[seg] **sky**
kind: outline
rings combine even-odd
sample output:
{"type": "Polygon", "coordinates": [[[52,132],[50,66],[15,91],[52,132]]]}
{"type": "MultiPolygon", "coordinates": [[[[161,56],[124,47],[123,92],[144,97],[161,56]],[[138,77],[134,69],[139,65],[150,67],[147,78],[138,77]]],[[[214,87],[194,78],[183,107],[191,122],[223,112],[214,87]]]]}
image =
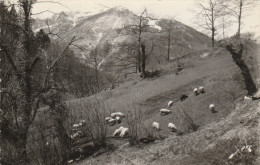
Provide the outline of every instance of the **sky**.
{"type": "MultiPolygon", "coordinates": [[[[117,6],[121,6],[126,8],[132,11],[137,14],[141,12],[145,8],[147,8],[148,12],[152,15],[157,18],[174,18],[179,21],[183,23],[192,27],[197,28],[195,17],[196,13],[193,11],[197,10],[197,6],[198,0],[38,0],[38,2],[42,2],[35,5],[34,4],[33,13],[38,13],[47,10],[51,11],[36,16],[43,18],[49,17],[52,13],[51,12],[57,13],[63,11],[89,11],[98,10],[101,6],[112,7],[117,6]]],[[[254,7],[246,14],[248,15],[244,20],[244,25],[241,32],[253,31],[260,35],[260,0],[256,0],[254,7]]],[[[229,31],[236,31],[237,27],[233,26],[229,31]]],[[[12,2],[16,0],[8,0],[12,2]]]]}

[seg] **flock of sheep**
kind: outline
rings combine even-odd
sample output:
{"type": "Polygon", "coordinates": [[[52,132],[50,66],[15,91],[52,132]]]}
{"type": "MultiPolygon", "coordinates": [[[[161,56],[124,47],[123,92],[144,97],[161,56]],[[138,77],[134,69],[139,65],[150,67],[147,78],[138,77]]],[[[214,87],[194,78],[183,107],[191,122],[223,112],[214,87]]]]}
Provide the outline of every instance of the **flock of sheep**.
{"type": "Polygon", "coordinates": [[[77,124],[73,124],[72,133],[70,136],[71,140],[72,138],[73,140],[84,136],[84,134],[80,129],[84,127],[86,125],[86,121],[84,120],[79,120],[81,121],[77,124]]]}
{"type": "MultiPolygon", "coordinates": [[[[194,88],[194,90],[193,91],[196,96],[200,94],[206,93],[205,92],[204,88],[205,87],[201,86],[198,88],[194,88]]],[[[210,104],[209,106],[209,110],[210,109],[212,113],[216,113],[217,111],[215,109],[215,105],[214,104],[210,104]]]]}
{"type": "MultiPolygon", "coordinates": [[[[111,117],[107,117],[106,120],[106,122],[112,126],[116,124],[117,123],[121,123],[121,119],[125,117],[125,115],[121,112],[116,112],[111,114],[111,117]]],[[[117,136],[124,137],[128,135],[129,131],[129,129],[122,126],[120,127],[114,131],[113,136],[117,136]]],[[[203,86],[198,87],[200,88],[195,88],[193,91],[194,95],[197,96],[197,95],[205,93],[205,90],[203,86]]],[[[178,130],[174,123],[168,123],[168,128],[173,132],[177,132],[178,130]]],[[[163,108],[163,109],[160,110],[160,114],[163,116],[167,115],[171,113],[171,110],[163,108]]],[[[160,124],[157,122],[153,122],[152,124],[152,128],[157,131],[160,131],[160,124]]],[[[214,104],[210,104],[209,107],[209,108],[213,114],[214,113],[216,112],[214,104]]],[[[168,108],[170,108],[173,104],[174,103],[173,101],[169,101],[168,104],[168,108]]]]}
{"type": "MultiPolygon", "coordinates": [[[[105,117],[105,122],[111,126],[114,126],[115,124],[119,124],[123,121],[121,120],[126,117],[122,112],[115,112],[110,115],[110,117],[105,117]]],[[[71,139],[75,139],[84,136],[83,132],[79,129],[87,124],[85,120],[79,120],[81,121],[78,124],[74,124],[73,127],[71,136],[71,139]]],[[[128,128],[121,126],[119,128],[114,131],[113,136],[119,136],[122,138],[128,136],[129,132],[129,128],[128,128]]],[[[194,88],[193,92],[195,96],[199,95],[200,94],[204,94],[205,92],[205,90],[203,86],[201,86],[197,88],[194,88]]],[[[174,123],[168,123],[168,128],[173,132],[177,132],[178,130],[174,123]]],[[[160,109],[160,114],[163,116],[167,115],[171,113],[171,110],[163,108],[164,109],[160,109]]],[[[152,128],[157,131],[160,131],[160,124],[157,122],[153,122],[152,124],[152,128]]],[[[209,106],[209,110],[213,113],[216,113],[215,106],[214,104],[210,104],[209,106]]],[[[168,106],[169,109],[173,104],[174,103],[173,101],[169,101],[167,106],[168,106]]],[[[244,100],[249,100],[253,99],[245,95],[244,100]]]]}
{"type": "MultiPolygon", "coordinates": [[[[198,87],[200,88],[194,88],[193,92],[196,97],[197,95],[205,93],[205,90],[203,86],[198,87]]],[[[168,123],[168,128],[171,129],[172,132],[177,132],[178,130],[176,126],[174,126],[176,125],[172,123],[168,123]]],[[[172,112],[170,111],[172,110],[165,109],[161,109],[160,112],[162,116],[166,115],[172,112]]],[[[160,130],[160,124],[157,122],[153,122],[152,125],[153,128],[158,131],[160,130]]],[[[215,113],[216,112],[215,107],[215,105],[214,104],[210,104],[209,106],[209,110],[210,109],[212,113],[215,113]]],[[[168,108],[169,108],[173,105],[173,101],[169,101],[168,104],[168,108]]]]}
{"type": "MultiPolygon", "coordinates": [[[[106,117],[105,119],[106,123],[110,125],[110,126],[114,126],[116,123],[120,124],[122,119],[126,117],[125,116],[122,112],[115,112],[111,114],[110,117],[106,117]]],[[[120,127],[114,131],[113,136],[120,136],[121,138],[126,137],[129,133],[129,128],[126,128],[122,126],[120,127]]]]}

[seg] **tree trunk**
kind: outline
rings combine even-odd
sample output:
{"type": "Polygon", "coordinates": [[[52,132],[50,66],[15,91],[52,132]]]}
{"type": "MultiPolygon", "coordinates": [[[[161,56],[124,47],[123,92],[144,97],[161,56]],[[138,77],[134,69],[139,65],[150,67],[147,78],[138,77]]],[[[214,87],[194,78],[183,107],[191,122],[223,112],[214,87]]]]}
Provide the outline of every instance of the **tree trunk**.
{"type": "Polygon", "coordinates": [[[240,0],[239,9],[238,22],[238,26],[237,37],[240,38],[241,22],[242,13],[242,9],[243,5],[242,0],[240,0]]]}
{"type": "Polygon", "coordinates": [[[95,74],[97,86],[97,92],[101,91],[100,90],[99,79],[99,74],[97,66],[95,69],[95,74]]]}
{"type": "Polygon", "coordinates": [[[214,29],[213,27],[212,34],[212,47],[214,47],[214,29]]]}
{"type": "Polygon", "coordinates": [[[146,70],[145,72],[146,62],[145,49],[145,45],[143,44],[141,45],[142,57],[142,72],[143,78],[146,78],[146,70]]]}
{"type": "Polygon", "coordinates": [[[138,72],[141,73],[141,51],[138,56],[138,72]]]}
{"type": "Polygon", "coordinates": [[[22,133],[19,137],[19,138],[15,146],[15,147],[17,154],[17,163],[15,163],[21,165],[25,165],[29,164],[29,162],[26,149],[27,139],[27,135],[26,133],[22,133]]]}
{"type": "Polygon", "coordinates": [[[249,70],[247,66],[243,60],[242,57],[243,49],[243,45],[241,44],[240,43],[239,48],[238,52],[237,49],[232,45],[228,45],[226,46],[227,50],[231,53],[233,59],[237,65],[240,69],[244,78],[245,85],[246,87],[247,92],[248,90],[248,95],[254,95],[257,90],[257,88],[254,82],[249,70]]]}
{"type": "Polygon", "coordinates": [[[212,38],[211,36],[212,40],[212,47],[214,47],[214,41],[215,33],[214,20],[214,9],[212,9],[211,12],[212,12],[211,15],[212,27],[211,32],[212,30],[212,38]]]}
{"type": "Polygon", "coordinates": [[[171,41],[170,43],[171,38],[170,37],[170,32],[169,34],[168,38],[169,36],[168,41],[168,45],[167,56],[168,54],[167,59],[169,62],[170,58],[170,49],[171,41]]]}

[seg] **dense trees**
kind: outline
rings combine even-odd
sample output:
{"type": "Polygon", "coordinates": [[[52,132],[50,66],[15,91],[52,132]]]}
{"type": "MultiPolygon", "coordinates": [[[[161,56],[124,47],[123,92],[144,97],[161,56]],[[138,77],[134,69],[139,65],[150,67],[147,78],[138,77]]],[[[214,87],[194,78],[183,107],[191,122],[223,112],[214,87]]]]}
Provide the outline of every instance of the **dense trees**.
{"type": "MultiPolygon", "coordinates": [[[[38,109],[45,104],[44,101],[49,98],[48,93],[52,90],[59,92],[60,88],[55,84],[54,75],[55,68],[60,61],[66,54],[70,46],[78,39],[74,37],[64,45],[56,55],[50,58],[47,57],[46,53],[50,43],[48,36],[41,30],[36,36],[33,32],[31,27],[32,19],[32,14],[31,9],[36,1],[28,0],[21,0],[16,4],[20,10],[21,15],[17,15],[14,6],[15,5],[7,6],[1,1],[1,17],[0,24],[1,28],[0,47],[0,51],[2,63],[1,68],[3,81],[1,85],[2,89],[2,93],[1,108],[3,112],[1,116],[1,137],[3,161],[12,162],[15,164],[28,164],[29,161],[26,150],[27,146],[28,132],[37,115],[38,109]]],[[[55,108],[53,111],[60,110],[55,108]]],[[[56,106],[50,106],[51,109],[56,106]]]]}

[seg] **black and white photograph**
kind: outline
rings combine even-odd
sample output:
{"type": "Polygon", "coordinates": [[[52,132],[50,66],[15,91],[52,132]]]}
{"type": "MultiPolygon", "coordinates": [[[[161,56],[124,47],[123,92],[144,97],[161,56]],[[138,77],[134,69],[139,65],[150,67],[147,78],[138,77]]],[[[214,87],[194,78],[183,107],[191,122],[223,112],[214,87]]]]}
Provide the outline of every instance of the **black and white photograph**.
{"type": "Polygon", "coordinates": [[[0,0],[0,165],[260,165],[260,0],[0,0]]]}

